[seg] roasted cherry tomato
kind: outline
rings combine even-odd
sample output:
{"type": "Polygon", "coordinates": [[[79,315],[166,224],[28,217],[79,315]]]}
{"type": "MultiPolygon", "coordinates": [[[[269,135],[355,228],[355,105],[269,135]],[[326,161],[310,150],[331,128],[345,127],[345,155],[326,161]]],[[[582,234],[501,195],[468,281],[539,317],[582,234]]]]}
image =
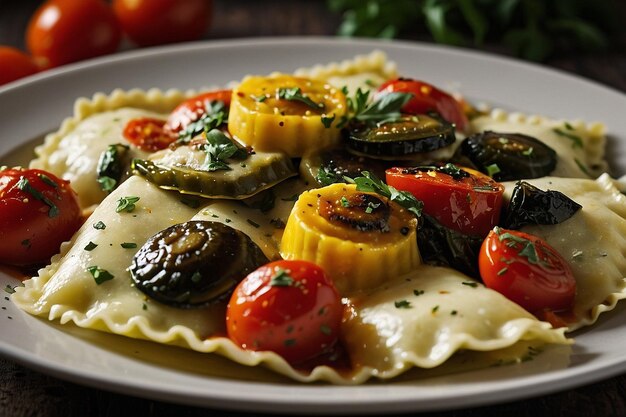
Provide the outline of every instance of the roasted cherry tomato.
{"type": "Polygon", "coordinates": [[[199,119],[206,111],[207,103],[214,101],[223,101],[226,107],[230,106],[232,90],[218,90],[200,94],[187,100],[180,104],[171,112],[165,125],[165,130],[169,133],[177,134],[191,123],[199,119]]]}
{"type": "Polygon", "coordinates": [[[116,51],[121,41],[121,29],[113,11],[108,4],[101,0],[48,0],[39,7],[29,22],[26,34],[26,42],[29,50],[42,68],[54,67],[81,60],[111,53],[116,51]]]}
{"type": "Polygon", "coordinates": [[[153,152],[167,148],[171,143],[175,141],[174,137],[164,131],[164,127],[165,121],[153,118],[144,117],[132,119],[126,124],[123,133],[124,138],[137,147],[145,151],[153,152]]]}
{"type": "Polygon", "coordinates": [[[124,31],[133,42],[140,46],[146,46],[185,41],[197,40],[203,36],[209,24],[212,8],[212,1],[208,0],[113,0],[113,7],[124,31]]]}
{"type": "Polygon", "coordinates": [[[489,234],[482,245],[479,257],[479,266],[480,274],[486,286],[502,294],[532,313],[537,313],[543,310],[558,311],[566,310],[572,307],[576,292],[576,282],[569,264],[557,251],[541,238],[519,231],[495,228],[489,234]]]}
{"type": "Polygon", "coordinates": [[[0,172],[0,262],[15,265],[37,264],[47,262],[51,256],[58,252],[61,243],[69,239],[80,226],[82,221],[81,214],[76,195],[68,182],[42,170],[32,169],[6,169],[0,172]]]}
{"type": "Polygon", "coordinates": [[[463,109],[463,105],[459,102],[451,95],[425,82],[416,80],[402,78],[389,81],[380,86],[377,95],[393,92],[399,92],[412,93],[414,97],[403,106],[402,111],[406,113],[417,114],[422,114],[434,111],[438,112],[444,119],[451,123],[455,124],[459,131],[465,132],[468,127],[468,121],[463,109]]]}
{"type": "Polygon", "coordinates": [[[307,261],[287,260],[273,262],[259,268],[250,274],[238,285],[229,302],[226,315],[227,335],[236,343],[245,349],[257,351],[272,351],[280,355],[291,363],[299,363],[329,351],[338,339],[343,311],[340,295],[328,277],[320,267],[307,261]]]}
{"type": "Polygon", "coordinates": [[[5,84],[38,72],[38,67],[28,55],[12,47],[0,46],[0,85],[5,84]]]}
{"type": "Polygon", "coordinates": [[[467,235],[484,237],[498,223],[502,206],[504,187],[487,176],[477,171],[463,167],[458,167],[452,164],[445,165],[404,168],[397,167],[386,170],[386,180],[388,184],[399,190],[408,191],[424,203],[423,211],[433,217],[444,226],[467,235]]]}

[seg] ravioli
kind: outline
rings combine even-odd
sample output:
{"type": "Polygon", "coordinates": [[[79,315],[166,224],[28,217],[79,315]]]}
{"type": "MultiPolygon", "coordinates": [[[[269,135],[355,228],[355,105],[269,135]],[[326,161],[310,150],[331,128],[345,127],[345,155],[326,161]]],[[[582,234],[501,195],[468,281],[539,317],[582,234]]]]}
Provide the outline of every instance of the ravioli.
{"type": "MultiPolygon", "coordinates": [[[[553,247],[569,262],[577,282],[577,292],[573,310],[564,318],[570,331],[593,324],[601,313],[614,309],[618,300],[626,298],[626,196],[620,192],[608,174],[604,174],[596,180],[548,177],[527,181],[542,190],[553,190],[560,191],[582,206],[581,210],[562,223],[555,225],[524,226],[521,230],[544,239],[553,247]]],[[[509,198],[515,183],[505,183],[509,198]]]]}
{"type": "Polygon", "coordinates": [[[45,170],[71,182],[73,188],[78,194],[81,207],[86,208],[99,203],[106,195],[97,181],[96,169],[101,153],[107,149],[108,145],[120,143],[130,146],[131,157],[145,158],[146,153],[131,145],[124,139],[122,132],[127,122],[134,118],[147,117],[165,120],[168,112],[185,98],[185,94],[179,91],[173,90],[164,93],[155,89],[148,91],[136,90],[128,91],[116,90],[109,95],[97,94],[91,99],[80,99],[75,103],[74,116],[65,120],[58,131],[47,135],[44,144],[36,148],[36,158],[31,162],[30,167],[45,170]]]}
{"type": "Polygon", "coordinates": [[[604,152],[606,142],[604,126],[600,123],[586,124],[581,121],[572,121],[554,120],[540,116],[529,116],[519,113],[508,113],[502,110],[496,109],[486,115],[475,118],[471,122],[471,129],[473,133],[481,132],[489,130],[502,133],[519,133],[531,136],[541,141],[556,151],[557,155],[557,163],[555,169],[550,175],[555,177],[594,178],[607,171],[608,165],[605,159],[604,152]]]}

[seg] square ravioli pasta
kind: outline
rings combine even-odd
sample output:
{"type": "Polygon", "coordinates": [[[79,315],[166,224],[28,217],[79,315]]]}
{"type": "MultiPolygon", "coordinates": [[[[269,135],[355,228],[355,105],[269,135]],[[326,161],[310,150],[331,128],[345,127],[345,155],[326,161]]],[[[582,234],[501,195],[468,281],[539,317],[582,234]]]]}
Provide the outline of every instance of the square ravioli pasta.
{"type": "MultiPolygon", "coordinates": [[[[198,307],[160,300],[139,287],[131,273],[138,255],[154,236],[170,228],[197,222],[233,229],[252,241],[259,253],[234,250],[217,256],[225,265],[231,256],[252,256],[271,261],[289,257],[282,238],[300,219],[293,220],[298,201],[311,197],[306,207],[323,207],[325,181],[343,183],[347,172],[321,169],[320,160],[332,161],[343,142],[339,133],[351,112],[363,112],[375,98],[377,88],[398,77],[396,66],[379,51],[343,62],[300,69],[292,75],[279,73],[232,83],[233,93],[230,113],[211,100],[202,102],[202,111],[214,114],[194,120],[201,128],[190,137],[173,137],[171,146],[153,153],[125,143],[123,129],[129,120],[148,117],[166,122],[171,111],[195,93],[148,91],[115,92],[78,101],[73,115],[39,147],[32,167],[45,169],[73,183],[83,208],[91,214],[69,242],[62,244],[61,252],[11,296],[14,303],[30,314],[82,327],[219,355],[244,366],[263,366],[297,381],[357,384],[373,379],[392,379],[412,369],[423,370],[449,365],[459,371],[455,357],[474,354],[486,364],[520,362],[546,345],[571,345],[566,332],[594,323],[600,313],[613,309],[619,299],[625,298],[626,202],[607,175],[591,181],[605,170],[603,126],[508,114],[498,111],[472,119],[465,132],[431,114],[401,120],[445,129],[443,136],[454,138],[441,149],[424,148],[417,158],[398,158],[403,165],[448,162],[465,135],[489,130],[532,135],[557,150],[558,160],[552,177],[531,180],[537,187],[560,190],[583,206],[583,210],[565,222],[551,226],[528,226],[523,229],[544,238],[571,262],[578,287],[575,303],[563,326],[557,329],[472,277],[451,268],[424,264],[413,240],[409,246],[411,262],[398,262],[383,248],[362,241],[346,250],[347,237],[314,237],[307,231],[294,235],[310,253],[330,242],[323,258],[349,271],[341,279],[351,283],[350,263],[360,256],[387,256],[386,263],[409,265],[394,275],[377,266],[360,273],[364,287],[340,287],[344,312],[337,345],[318,360],[295,365],[271,350],[245,349],[228,336],[226,317],[228,298],[219,297],[198,307]],[[129,147],[131,160],[115,190],[102,190],[96,170],[107,147],[121,143],[129,147]],[[323,132],[325,146],[309,150],[289,145],[267,150],[258,148],[297,137],[312,148],[323,132]],[[254,84],[260,80],[274,84],[285,79],[293,83],[268,93],[254,84]],[[133,205],[131,210],[120,209],[121,203],[133,205]],[[246,125],[238,131],[231,123],[246,125]],[[346,89],[357,96],[344,97],[346,89]]],[[[372,190],[355,203],[343,196],[328,217],[352,224],[357,231],[371,233],[371,224],[350,218],[341,210],[357,205],[365,218],[395,204],[392,191],[383,184],[380,188],[389,195],[378,198],[372,190]]],[[[388,157],[372,158],[359,151],[350,153],[350,162],[365,160],[371,171],[388,157]]],[[[395,122],[374,105],[371,116],[382,126],[395,122]]],[[[401,235],[413,237],[408,228],[397,227],[401,235]]],[[[389,231],[389,223],[379,222],[381,233],[389,231]]],[[[403,207],[396,209],[419,224],[403,207]]],[[[181,246],[195,244],[189,235],[181,246]]],[[[371,189],[380,184],[369,177],[371,189]]],[[[507,192],[515,185],[506,183],[507,192]]]]}

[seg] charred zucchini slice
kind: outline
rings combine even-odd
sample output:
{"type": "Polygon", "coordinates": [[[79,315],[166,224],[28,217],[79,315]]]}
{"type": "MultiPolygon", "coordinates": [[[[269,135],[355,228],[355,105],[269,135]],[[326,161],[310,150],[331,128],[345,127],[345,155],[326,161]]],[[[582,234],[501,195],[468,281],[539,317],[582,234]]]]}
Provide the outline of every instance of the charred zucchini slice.
{"type": "Polygon", "coordinates": [[[129,269],[135,286],[151,298],[168,305],[181,308],[202,307],[226,299],[240,280],[258,267],[268,262],[260,248],[245,234],[221,223],[206,221],[190,221],[169,227],[150,238],[135,255],[129,269]]]}
{"type": "Polygon", "coordinates": [[[133,160],[132,167],[134,172],[144,177],[161,188],[165,189],[176,190],[184,194],[191,194],[209,198],[243,199],[254,195],[290,177],[295,176],[297,172],[290,159],[285,154],[260,152],[249,155],[247,159],[230,164],[230,169],[224,170],[209,171],[204,168],[205,153],[190,146],[181,146],[174,150],[170,149],[158,153],[150,160],[133,160]]]}
{"type": "Polygon", "coordinates": [[[454,126],[435,115],[412,115],[406,116],[397,121],[391,121],[374,125],[363,123],[352,123],[346,131],[345,136],[345,141],[347,149],[355,153],[369,156],[373,158],[389,158],[406,156],[412,154],[430,152],[451,145],[456,140],[454,126]]]}
{"type": "Polygon", "coordinates": [[[538,178],[549,175],[556,168],[556,152],[544,143],[534,137],[517,133],[503,133],[491,131],[487,131],[470,136],[464,140],[459,149],[459,153],[464,156],[480,171],[489,175],[496,181],[503,181],[538,178]]]}

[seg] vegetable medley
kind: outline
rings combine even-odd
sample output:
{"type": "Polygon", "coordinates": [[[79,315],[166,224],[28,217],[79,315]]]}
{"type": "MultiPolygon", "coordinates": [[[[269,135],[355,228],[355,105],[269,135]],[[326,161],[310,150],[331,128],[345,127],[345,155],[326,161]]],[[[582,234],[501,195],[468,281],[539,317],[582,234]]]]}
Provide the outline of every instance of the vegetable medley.
{"type": "MultiPolygon", "coordinates": [[[[295,379],[361,382],[372,376],[391,377],[413,366],[428,368],[439,365],[459,350],[501,351],[524,340],[533,342],[533,350],[547,343],[571,343],[562,333],[596,320],[597,306],[607,299],[625,298],[624,267],[618,265],[604,293],[592,297],[586,290],[590,272],[579,261],[596,262],[582,245],[574,254],[560,247],[570,223],[595,221],[597,215],[585,211],[585,198],[566,192],[575,186],[622,205],[622,214],[610,218],[619,229],[625,227],[624,198],[607,176],[601,185],[585,174],[602,167],[574,153],[577,164],[562,176],[563,147],[585,154],[598,135],[584,126],[544,121],[532,126],[553,136],[537,136],[523,124],[498,120],[425,80],[399,78],[368,79],[357,88],[334,84],[316,75],[247,76],[231,90],[208,91],[180,101],[168,114],[119,108],[89,115],[72,130],[47,141],[33,165],[51,169],[2,168],[0,180],[0,262],[17,265],[50,264],[15,292],[14,301],[28,312],[92,327],[98,318],[109,331],[221,354],[249,366],[260,362],[295,379]],[[82,144],[87,130],[115,126],[92,163],[87,187],[68,161],[61,169],[50,162],[61,155],[71,159],[70,143],[82,144]],[[66,297],[46,290],[66,278],[66,297]],[[123,302],[123,317],[104,311],[113,302],[123,302]],[[452,335],[440,358],[435,353],[444,333],[452,335]],[[510,336],[501,336],[503,325],[513,329],[510,336]],[[100,204],[88,204],[90,192],[100,204]],[[166,313],[166,323],[156,318],[166,313]]],[[[584,225],[575,239],[582,242],[598,231],[584,225]]],[[[605,262],[617,262],[607,252],[605,262]]]]}

